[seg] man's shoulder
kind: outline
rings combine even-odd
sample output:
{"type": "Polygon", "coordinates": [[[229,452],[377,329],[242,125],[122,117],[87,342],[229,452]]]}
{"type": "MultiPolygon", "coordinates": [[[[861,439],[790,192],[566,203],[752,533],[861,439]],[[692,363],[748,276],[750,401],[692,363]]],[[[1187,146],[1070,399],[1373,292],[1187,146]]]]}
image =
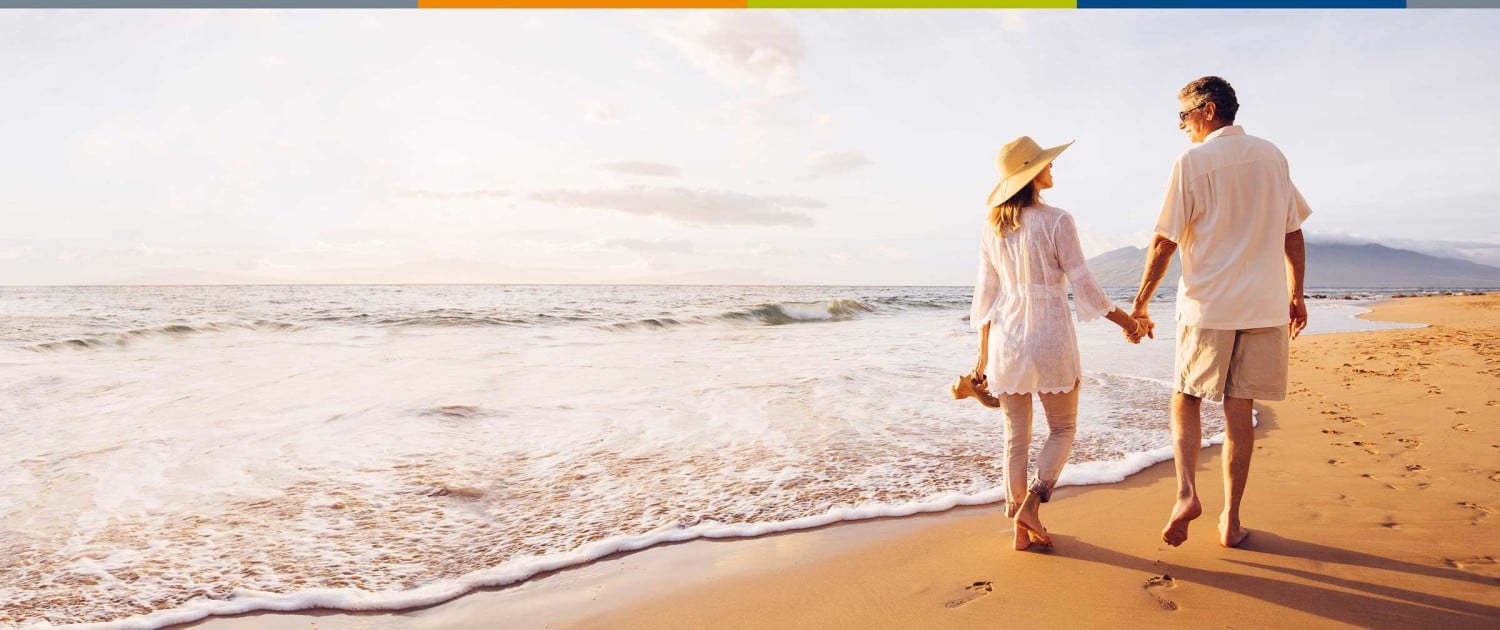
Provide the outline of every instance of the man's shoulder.
{"type": "Polygon", "coordinates": [[[1244,139],[1241,141],[1247,145],[1252,146],[1269,153],[1273,153],[1278,157],[1282,155],[1278,147],[1269,140],[1261,137],[1248,134],[1243,134],[1237,137],[1244,139]]]}
{"type": "Polygon", "coordinates": [[[1219,166],[1263,159],[1284,160],[1283,154],[1272,142],[1260,137],[1242,133],[1220,137],[1190,147],[1178,155],[1176,165],[1193,171],[1201,169],[1215,170],[1219,166]]]}

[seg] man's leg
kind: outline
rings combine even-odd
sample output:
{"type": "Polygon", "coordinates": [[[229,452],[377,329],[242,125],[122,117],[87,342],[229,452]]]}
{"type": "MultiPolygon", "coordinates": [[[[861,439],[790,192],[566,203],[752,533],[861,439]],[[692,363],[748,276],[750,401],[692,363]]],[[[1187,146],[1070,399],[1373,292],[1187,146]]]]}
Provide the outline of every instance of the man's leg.
{"type": "Polygon", "coordinates": [[[1198,455],[1201,448],[1201,398],[1175,391],[1173,399],[1172,416],[1174,458],[1177,478],[1177,498],[1168,523],[1162,533],[1162,540],[1172,546],[1178,546],[1187,539],[1187,531],[1189,522],[1201,515],[1201,506],[1196,490],[1195,480],[1198,455]]]}
{"type": "Polygon", "coordinates": [[[1253,449],[1254,431],[1252,409],[1254,400],[1225,396],[1224,407],[1226,419],[1223,472],[1225,495],[1225,506],[1220,521],[1221,544],[1227,547],[1237,547],[1250,534],[1241,527],[1239,511],[1248,476],[1253,449]]]}
{"type": "Polygon", "coordinates": [[[1237,547],[1250,535],[1241,525],[1240,505],[1246,486],[1254,445],[1253,400],[1285,400],[1289,349],[1287,325],[1238,331],[1225,391],[1226,439],[1224,447],[1224,471],[1225,505],[1220,520],[1220,543],[1227,547],[1237,547]]]}

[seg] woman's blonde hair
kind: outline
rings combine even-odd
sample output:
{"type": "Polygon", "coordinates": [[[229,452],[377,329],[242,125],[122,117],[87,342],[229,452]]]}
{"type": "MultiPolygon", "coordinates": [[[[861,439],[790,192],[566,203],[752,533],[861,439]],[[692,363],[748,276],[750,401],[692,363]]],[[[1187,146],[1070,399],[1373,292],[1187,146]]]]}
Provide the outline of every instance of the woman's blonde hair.
{"type": "Polygon", "coordinates": [[[1029,207],[1037,205],[1041,200],[1039,192],[1035,187],[1033,182],[1029,182],[1009,198],[990,209],[989,222],[998,235],[1003,238],[1009,233],[1019,228],[1019,219],[1023,209],[1029,207]]]}

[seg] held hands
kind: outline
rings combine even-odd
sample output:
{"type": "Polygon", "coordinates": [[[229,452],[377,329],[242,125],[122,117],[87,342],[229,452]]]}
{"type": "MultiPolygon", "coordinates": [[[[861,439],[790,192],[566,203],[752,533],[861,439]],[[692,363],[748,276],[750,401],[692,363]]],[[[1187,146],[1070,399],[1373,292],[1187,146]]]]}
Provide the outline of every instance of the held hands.
{"type": "Polygon", "coordinates": [[[1144,310],[1137,310],[1131,313],[1128,326],[1122,326],[1125,338],[1129,343],[1138,344],[1142,338],[1154,338],[1154,323],[1144,310]]]}

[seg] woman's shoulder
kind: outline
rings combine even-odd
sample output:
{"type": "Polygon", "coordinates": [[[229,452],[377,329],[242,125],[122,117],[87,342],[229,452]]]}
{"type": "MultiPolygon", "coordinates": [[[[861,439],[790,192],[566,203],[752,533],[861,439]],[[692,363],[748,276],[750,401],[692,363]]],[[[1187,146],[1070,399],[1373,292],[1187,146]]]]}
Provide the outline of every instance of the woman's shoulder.
{"type": "Polygon", "coordinates": [[[1045,204],[1039,204],[1031,209],[1035,217],[1042,220],[1044,224],[1050,226],[1054,225],[1065,216],[1071,218],[1071,214],[1065,210],[1058,207],[1045,204]]]}

